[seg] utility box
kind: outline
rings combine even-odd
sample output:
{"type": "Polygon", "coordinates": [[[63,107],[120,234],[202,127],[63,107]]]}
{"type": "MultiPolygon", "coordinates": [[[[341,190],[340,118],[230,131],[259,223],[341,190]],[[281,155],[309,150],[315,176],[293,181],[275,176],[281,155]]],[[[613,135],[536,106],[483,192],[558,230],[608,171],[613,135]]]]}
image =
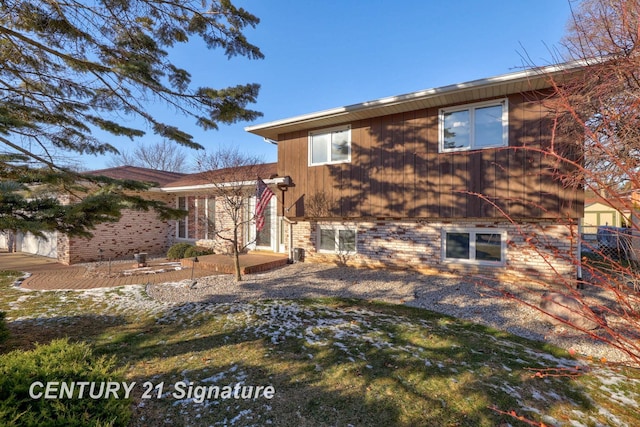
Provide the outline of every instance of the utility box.
{"type": "Polygon", "coordinates": [[[304,262],[305,253],[303,248],[294,248],[293,251],[293,261],[296,262],[304,262]]]}

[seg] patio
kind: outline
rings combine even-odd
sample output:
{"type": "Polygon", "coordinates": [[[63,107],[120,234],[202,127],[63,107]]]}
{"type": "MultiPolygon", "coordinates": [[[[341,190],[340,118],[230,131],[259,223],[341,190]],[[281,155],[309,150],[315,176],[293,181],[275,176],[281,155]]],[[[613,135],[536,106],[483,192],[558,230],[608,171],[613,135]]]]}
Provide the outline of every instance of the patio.
{"type": "MultiPolygon", "coordinates": [[[[22,288],[37,290],[75,289],[86,289],[141,284],[172,282],[212,275],[233,273],[233,259],[227,255],[209,255],[200,257],[194,268],[192,259],[183,260],[179,263],[172,263],[165,259],[150,259],[145,268],[139,268],[135,260],[127,261],[100,262],[67,266],[59,263],[52,259],[23,253],[11,253],[1,252],[0,257],[0,270],[12,270],[30,273],[21,283],[22,288]]],[[[240,255],[240,263],[244,275],[264,271],[287,264],[287,256],[279,254],[248,253],[240,255]]]]}

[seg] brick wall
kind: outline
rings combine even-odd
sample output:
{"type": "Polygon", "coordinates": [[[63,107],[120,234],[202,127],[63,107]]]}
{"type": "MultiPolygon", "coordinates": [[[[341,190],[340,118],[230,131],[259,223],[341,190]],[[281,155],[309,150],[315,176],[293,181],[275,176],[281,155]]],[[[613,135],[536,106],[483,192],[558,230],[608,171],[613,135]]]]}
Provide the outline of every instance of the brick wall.
{"type": "Polygon", "coordinates": [[[480,220],[456,220],[456,222],[380,220],[379,221],[299,222],[293,226],[293,247],[305,249],[305,259],[310,262],[332,262],[363,267],[376,268],[390,267],[415,269],[426,273],[447,272],[462,274],[480,274],[503,278],[510,275],[545,280],[559,276],[567,280],[575,280],[577,273],[575,262],[575,236],[578,228],[543,221],[519,224],[491,222],[480,220]],[[442,230],[453,226],[484,231],[488,233],[506,231],[506,258],[503,266],[491,266],[444,261],[442,254],[442,230]],[[318,226],[357,229],[357,254],[328,254],[317,251],[318,226]]]}
{"type": "MultiPolygon", "coordinates": [[[[100,224],[92,231],[93,237],[89,238],[60,236],[58,243],[58,261],[68,264],[111,259],[133,259],[133,254],[139,252],[145,252],[152,256],[156,255],[161,256],[165,255],[173,240],[175,229],[173,225],[174,221],[163,221],[159,219],[155,211],[123,210],[121,220],[116,223],[106,223],[100,224]]],[[[153,198],[167,203],[174,207],[174,196],[153,193],[153,198]]]]}

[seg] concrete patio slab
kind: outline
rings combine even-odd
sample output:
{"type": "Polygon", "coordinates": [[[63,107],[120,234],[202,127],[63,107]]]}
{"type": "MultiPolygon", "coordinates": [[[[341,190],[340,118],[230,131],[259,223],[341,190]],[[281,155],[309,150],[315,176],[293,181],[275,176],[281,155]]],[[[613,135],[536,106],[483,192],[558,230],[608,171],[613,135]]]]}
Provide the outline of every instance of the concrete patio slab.
{"type": "MultiPolygon", "coordinates": [[[[233,272],[227,268],[233,265],[231,257],[224,255],[220,255],[203,257],[203,263],[198,262],[192,269],[191,259],[184,261],[182,266],[170,265],[164,259],[150,260],[148,264],[153,267],[154,272],[137,268],[134,260],[109,263],[105,262],[69,266],[61,264],[50,258],[21,253],[10,253],[2,252],[0,256],[0,270],[12,270],[30,274],[19,286],[27,289],[38,290],[84,289],[140,284],[177,282],[188,279],[233,272]],[[222,267],[216,268],[216,262],[221,263],[222,267]]],[[[265,270],[286,264],[287,256],[275,254],[249,254],[241,254],[241,266],[246,274],[265,270]]]]}

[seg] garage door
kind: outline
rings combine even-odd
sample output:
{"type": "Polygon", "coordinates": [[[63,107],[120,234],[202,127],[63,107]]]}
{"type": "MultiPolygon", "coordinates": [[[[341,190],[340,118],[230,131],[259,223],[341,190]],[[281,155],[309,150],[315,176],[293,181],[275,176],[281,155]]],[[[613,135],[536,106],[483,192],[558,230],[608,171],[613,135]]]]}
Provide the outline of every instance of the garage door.
{"type": "Polygon", "coordinates": [[[57,232],[44,232],[45,237],[37,237],[30,233],[24,233],[26,234],[19,233],[16,240],[16,248],[18,252],[22,252],[39,255],[52,258],[57,258],[57,232]]]}

